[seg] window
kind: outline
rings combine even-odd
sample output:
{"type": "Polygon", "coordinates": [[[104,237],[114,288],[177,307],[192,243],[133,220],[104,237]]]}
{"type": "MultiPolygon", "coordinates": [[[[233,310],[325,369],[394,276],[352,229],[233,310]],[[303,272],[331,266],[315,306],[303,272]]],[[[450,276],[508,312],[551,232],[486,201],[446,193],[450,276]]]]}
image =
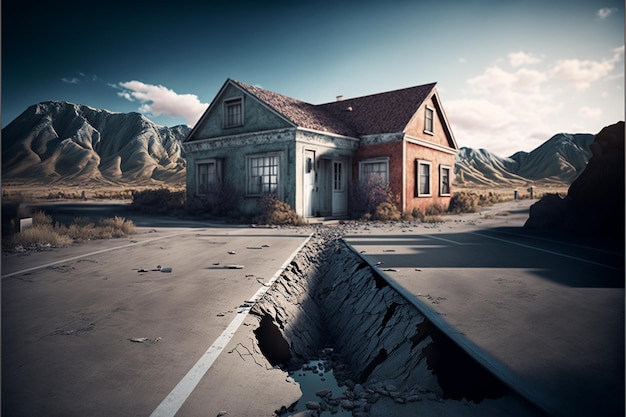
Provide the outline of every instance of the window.
{"type": "Polygon", "coordinates": [[[343,163],[339,162],[334,162],[333,165],[334,174],[333,177],[333,190],[336,191],[343,191],[343,173],[342,171],[343,163]]]}
{"type": "Polygon", "coordinates": [[[449,196],[450,194],[450,167],[446,166],[440,166],[440,195],[443,196],[449,196]]]}
{"type": "Polygon", "coordinates": [[[389,180],[389,164],[388,159],[379,159],[375,160],[369,160],[361,161],[359,165],[360,171],[360,175],[359,175],[361,182],[375,183],[376,184],[387,185],[389,180]]]}
{"type": "Polygon", "coordinates": [[[427,107],[426,106],[425,111],[424,132],[432,134],[434,131],[434,111],[431,107],[427,107]]]}
{"type": "Polygon", "coordinates": [[[429,196],[431,195],[430,184],[430,177],[431,163],[427,161],[423,161],[415,160],[416,167],[415,171],[416,175],[416,190],[415,197],[429,196]]]}
{"type": "Polygon", "coordinates": [[[276,154],[267,154],[269,155],[247,156],[247,195],[258,195],[270,193],[276,193],[278,189],[279,169],[279,156],[276,154]]]}
{"type": "Polygon", "coordinates": [[[221,181],[221,160],[212,160],[197,161],[196,165],[196,173],[197,195],[207,195],[212,194],[218,191],[221,181]]]}
{"type": "Polygon", "coordinates": [[[238,97],[240,98],[231,99],[224,102],[224,127],[227,128],[241,126],[244,124],[243,105],[243,97],[238,97]]]}

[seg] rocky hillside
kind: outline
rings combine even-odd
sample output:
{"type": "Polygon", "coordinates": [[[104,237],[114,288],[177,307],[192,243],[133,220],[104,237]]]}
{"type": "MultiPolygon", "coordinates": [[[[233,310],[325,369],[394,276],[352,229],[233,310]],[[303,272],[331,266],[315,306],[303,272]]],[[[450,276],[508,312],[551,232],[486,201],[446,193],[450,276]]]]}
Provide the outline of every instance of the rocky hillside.
{"type": "Polygon", "coordinates": [[[590,146],[594,139],[595,135],[589,134],[572,134],[560,133],[551,138],[531,152],[518,152],[507,158],[502,158],[483,149],[477,150],[469,148],[461,148],[456,160],[455,171],[457,185],[474,185],[493,186],[506,184],[516,185],[534,182],[570,184],[584,169],[591,155],[590,146]]]}
{"type": "Polygon", "coordinates": [[[185,161],[180,143],[190,130],[188,126],[164,127],[155,124],[139,113],[116,113],[66,102],[50,101],[31,106],[2,130],[2,181],[22,180],[46,183],[61,182],[71,184],[83,184],[91,182],[124,184],[129,183],[137,184],[155,182],[161,182],[181,184],[185,182],[185,161]]]}
{"type": "MultiPolygon", "coordinates": [[[[185,163],[181,142],[191,130],[186,126],[166,127],[158,126],[139,113],[117,113],[66,102],[50,101],[31,106],[2,130],[2,182],[15,180],[42,183],[62,183],[72,185],[91,183],[131,184],[162,183],[181,185],[185,183],[185,163]]],[[[591,155],[589,147],[595,136],[590,134],[561,134],[556,135],[531,152],[518,152],[505,159],[482,149],[461,148],[456,160],[455,184],[465,186],[487,186],[522,185],[532,182],[570,183],[583,171],[591,155]]]]}

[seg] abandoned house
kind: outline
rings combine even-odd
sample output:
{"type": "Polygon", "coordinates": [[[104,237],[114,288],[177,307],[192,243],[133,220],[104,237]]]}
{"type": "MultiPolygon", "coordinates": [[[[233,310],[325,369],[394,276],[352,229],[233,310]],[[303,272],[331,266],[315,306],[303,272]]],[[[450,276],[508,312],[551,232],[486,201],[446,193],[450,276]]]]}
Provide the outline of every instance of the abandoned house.
{"type": "Polygon", "coordinates": [[[434,83],[350,99],[339,97],[331,103],[314,105],[234,80],[228,79],[183,143],[187,164],[187,195],[211,199],[219,195],[220,190],[240,195],[242,203],[239,209],[248,213],[256,212],[259,196],[273,192],[303,217],[347,216],[354,208],[352,195],[358,184],[373,182],[385,185],[394,197],[398,209],[402,212],[425,208],[434,204],[447,207],[450,200],[455,158],[458,148],[434,83]]]}

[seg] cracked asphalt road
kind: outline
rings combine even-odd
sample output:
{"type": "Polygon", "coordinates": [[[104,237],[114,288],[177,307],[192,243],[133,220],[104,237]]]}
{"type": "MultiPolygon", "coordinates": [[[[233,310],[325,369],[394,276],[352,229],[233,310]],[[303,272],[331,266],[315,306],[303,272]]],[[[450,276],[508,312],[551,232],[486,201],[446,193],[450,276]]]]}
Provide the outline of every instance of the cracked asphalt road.
{"type": "MultiPolygon", "coordinates": [[[[305,230],[211,227],[187,223],[185,227],[139,227],[137,234],[128,238],[97,241],[42,252],[2,255],[2,414],[14,416],[150,416],[239,313],[244,305],[279,269],[287,259],[308,237],[305,230]],[[157,266],[172,268],[171,272],[158,271],[157,266]],[[235,263],[244,269],[224,268],[235,263]]],[[[259,415],[258,410],[268,410],[268,415],[281,406],[296,401],[300,394],[298,385],[285,383],[282,371],[255,372],[262,365],[245,356],[245,349],[253,349],[254,345],[245,332],[240,332],[222,348],[225,352],[184,402],[180,415],[213,416],[226,409],[232,415],[259,415]]],[[[243,326],[254,323],[245,318],[243,326]]]]}
{"type": "Polygon", "coordinates": [[[345,239],[397,284],[397,288],[408,297],[436,324],[484,365],[519,392],[554,415],[573,416],[605,415],[618,416],[624,414],[624,259],[623,242],[592,241],[545,231],[522,229],[527,216],[528,200],[501,204],[487,209],[480,215],[446,216],[447,223],[432,226],[426,231],[415,228],[373,227],[348,234],[345,239]]]}

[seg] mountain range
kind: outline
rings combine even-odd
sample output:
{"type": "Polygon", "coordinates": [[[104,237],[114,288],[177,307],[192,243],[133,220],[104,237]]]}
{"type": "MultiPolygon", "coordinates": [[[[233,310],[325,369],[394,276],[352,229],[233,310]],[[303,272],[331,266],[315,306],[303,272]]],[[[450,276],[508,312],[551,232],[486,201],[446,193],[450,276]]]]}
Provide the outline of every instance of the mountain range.
{"type": "MultiPolygon", "coordinates": [[[[60,183],[70,185],[84,185],[88,183],[113,184],[185,184],[186,166],[181,143],[191,129],[186,126],[165,127],[157,125],[139,113],[117,113],[62,101],[48,101],[31,106],[2,130],[2,182],[10,180],[43,183],[60,183]]],[[[483,149],[461,148],[455,163],[455,184],[465,186],[523,185],[531,182],[569,184],[582,172],[591,156],[590,146],[595,135],[559,133],[531,152],[518,152],[505,159],[483,149]]]]}
{"type": "Polygon", "coordinates": [[[455,162],[455,184],[460,185],[477,185],[486,186],[509,185],[521,185],[533,182],[541,183],[570,184],[584,170],[591,155],[590,146],[596,136],[592,134],[578,134],[558,133],[535,149],[530,152],[521,151],[505,158],[498,156],[483,149],[461,148],[455,162]]]}
{"type": "Polygon", "coordinates": [[[8,179],[33,180],[44,183],[60,182],[70,184],[84,184],[90,182],[118,184],[159,182],[170,183],[185,183],[185,161],[180,142],[191,130],[186,126],[165,127],[157,125],[139,113],[117,113],[62,101],[48,101],[31,106],[2,130],[2,171],[3,181],[8,179]]]}

